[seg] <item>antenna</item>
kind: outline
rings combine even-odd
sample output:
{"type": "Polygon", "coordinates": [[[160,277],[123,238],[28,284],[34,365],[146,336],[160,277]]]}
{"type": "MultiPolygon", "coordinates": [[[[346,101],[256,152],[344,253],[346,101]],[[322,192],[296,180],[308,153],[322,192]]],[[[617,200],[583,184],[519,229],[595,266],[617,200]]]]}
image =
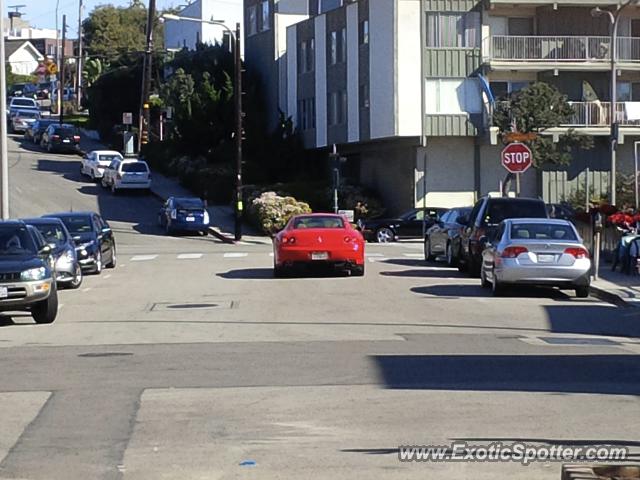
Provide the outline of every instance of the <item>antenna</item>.
{"type": "Polygon", "coordinates": [[[14,31],[14,20],[15,18],[19,18],[24,14],[19,10],[27,7],[25,6],[27,5],[11,5],[7,7],[10,9],[12,8],[16,10],[14,11],[9,11],[8,14],[10,21],[10,31],[14,31]]]}

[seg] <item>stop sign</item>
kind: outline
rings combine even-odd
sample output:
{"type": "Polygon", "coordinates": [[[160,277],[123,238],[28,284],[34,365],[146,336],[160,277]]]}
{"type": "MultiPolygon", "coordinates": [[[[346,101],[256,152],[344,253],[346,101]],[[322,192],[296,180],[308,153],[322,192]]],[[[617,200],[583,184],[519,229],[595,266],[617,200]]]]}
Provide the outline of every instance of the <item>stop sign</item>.
{"type": "Polygon", "coordinates": [[[532,152],[524,143],[511,143],[504,148],[501,154],[501,163],[510,173],[523,173],[532,165],[532,152]]]}

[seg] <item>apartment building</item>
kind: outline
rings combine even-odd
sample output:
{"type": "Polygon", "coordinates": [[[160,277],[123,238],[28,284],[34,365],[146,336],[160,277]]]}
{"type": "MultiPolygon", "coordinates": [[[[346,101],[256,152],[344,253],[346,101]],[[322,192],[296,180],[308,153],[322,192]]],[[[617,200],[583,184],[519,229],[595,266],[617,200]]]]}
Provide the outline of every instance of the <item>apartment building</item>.
{"type": "MultiPolygon", "coordinates": [[[[616,8],[615,2],[508,0],[312,0],[296,3],[297,12],[272,33],[267,29],[247,37],[247,66],[259,72],[271,95],[267,111],[277,119],[278,109],[294,119],[308,149],[328,149],[334,144],[348,160],[350,172],[357,172],[357,180],[378,190],[392,212],[424,204],[436,206],[471,203],[477,196],[497,191],[506,173],[500,164],[501,144],[490,121],[495,104],[537,79],[555,85],[572,100],[576,114],[569,124],[544,132],[555,137],[570,128],[595,138],[595,149],[577,153],[570,167],[528,171],[521,178],[521,193],[559,202],[587,183],[598,192],[607,192],[609,179],[609,124],[611,120],[609,26],[607,17],[591,15],[593,7],[616,8]]],[[[634,141],[640,139],[640,124],[635,118],[635,101],[640,102],[640,8],[628,6],[621,15],[618,44],[619,72],[617,101],[613,103],[620,125],[619,170],[633,171],[634,141]]],[[[245,9],[259,4],[262,11],[277,12],[282,2],[245,0],[245,9]]]]}

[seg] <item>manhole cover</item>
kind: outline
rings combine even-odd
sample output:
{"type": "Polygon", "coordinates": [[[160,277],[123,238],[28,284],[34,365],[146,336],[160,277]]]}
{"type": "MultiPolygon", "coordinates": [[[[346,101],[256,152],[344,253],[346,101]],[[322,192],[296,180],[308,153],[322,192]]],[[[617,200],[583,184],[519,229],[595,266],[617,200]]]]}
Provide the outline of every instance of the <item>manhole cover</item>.
{"type": "Polygon", "coordinates": [[[569,338],[547,337],[538,337],[543,341],[549,344],[556,345],[574,345],[615,346],[620,345],[620,343],[608,339],[588,338],[569,338]]]}
{"type": "Polygon", "coordinates": [[[106,357],[131,356],[133,355],[133,353],[125,352],[92,352],[94,353],[89,353],[79,354],[78,357],[87,357],[89,358],[106,357]]]}
{"type": "Polygon", "coordinates": [[[219,305],[217,304],[203,304],[205,303],[200,304],[194,303],[196,304],[178,304],[166,305],[166,308],[173,309],[193,309],[212,308],[219,307],[219,305]]]}

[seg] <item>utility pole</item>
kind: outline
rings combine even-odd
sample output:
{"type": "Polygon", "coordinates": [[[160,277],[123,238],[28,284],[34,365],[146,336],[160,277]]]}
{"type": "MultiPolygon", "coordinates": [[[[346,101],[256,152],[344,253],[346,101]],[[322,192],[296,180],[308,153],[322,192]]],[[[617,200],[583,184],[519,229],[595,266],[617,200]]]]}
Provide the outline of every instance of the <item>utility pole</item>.
{"type": "Polygon", "coordinates": [[[6,110],[6,81],[5,58],[4,21],[4,10],[5,4],[4,0],[0,0],[0,32],[3,32],[0,36],[0,113],[0,142],[0,184],[1,192],[0,197],[1,205],[0,211],[1,217],[5,220],[9,218],[9,195],[8,166],[7,135],[7,119],[5,114],[6,110]]]}
{"type": "Polygon", "coordinates": [[[151,86],[152,60],[153,48],[153,30],[155,14],[155,8],[156,4],[155,0],[149,0],[147,24],[146,27],[146,46],[143,67],[142,78],[141,99],[139,117],[138,151],[141,150],[142,145],[148,143],[150,126],[149,98],[151,86]]]}
{"type": "Polygon", "coordinates": [[[77,104],[77,109],[79,112],[82,108],[82,83],[83,77],[82,73],[83,61],[83,31],[82,24],[83,4],[83,0],[79,0],[78,27],[78,55],[76,64],[77,66],[76,100],[77,104]]]}
{"type": "Polygon", "coordinates": [[[64,88],[65,76],[65,54],[66,32],[67,25],[66,24],[66,15],[67,14],[63,15],[62,38],[62,46],[60,58],[61,67],[59,71],[60,77],[59,81],[58,98],[58,102],[59,124],[62,125],[63,123],[64,112],[63,103],[64,88]]]}
{"type": "Polygon", "coordinates": [[[242,87],[242,70],[240,30],[240,23],[236,24],[234,55],[235,61],[235,87],[234,91],[235,109],[235,120],[236,126],[235,130],[236,158],[236,171],[237,175],[236,182],[236,198],[235,221],[235,240],[238,241],[242,239],[242,213],[243,209],[242,176],[242,144],[243,136],[242,87]]]}

